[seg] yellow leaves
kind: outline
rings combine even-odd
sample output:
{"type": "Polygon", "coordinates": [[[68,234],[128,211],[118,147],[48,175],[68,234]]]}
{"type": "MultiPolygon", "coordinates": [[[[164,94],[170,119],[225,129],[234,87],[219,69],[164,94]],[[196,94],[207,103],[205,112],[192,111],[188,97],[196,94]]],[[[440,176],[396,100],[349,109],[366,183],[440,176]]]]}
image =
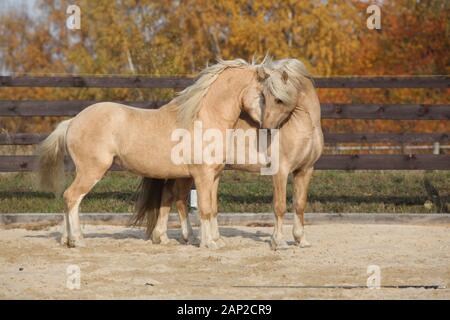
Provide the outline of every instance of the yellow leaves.
{"type": "MultiPolygon", "coordinates": [[[[101,0],[97,1],[79,0],[78,4],[82,11],[82,30],[74,33],[65,29],[65,7],[70,1],[39,0],[39,4],[47,16],[32,22],[37,25],[33,32],[27,31],[22,38],[18,33],[36,17],[2,19],[2,29],[6,29],[4,41],[13,48],[26,46],[27,50],[19,52],[20,59],[15,63],[7,55],[7,66],[12,69],[23,67],[28,72],[50,68],[58,72],[77,70],[89,73],[130,73],[128,65],[128,51],[139,72],[164,74],[174,71],[191,74],[202,68],[207,61],[212,61],[218,56],[225,58],[241,57],[249,59],[255,54],[261,56],[268,52],[278,58],[295,57],[304,60],[316,75],[334,75],[356,73],[377,73],[373,68],[383,72],[396,69],[385,66],[398,59],[398,53],[395,49],[400,43],[405,49],[410,41],[414,46],[410,50],[423,51],[427,57],[433,54],[425,35],[418,41],[414,40],[403,25],[407,25],[411,32],[422,32],[419,23],[426,26],[426,32],[432,33],[435,25],[445,36],[445,16],[441,7],[427,9],[425,5],[405,0],[383,3],[383,24],[388,29],[379,34],[368,31],[365,25],[367,3],[358,1],[319,1],[231,0],[209,1],[205,0],[175,1],[126,0],[118,1],[101,0]],[[432,17],[439,16],[437,20],[427,19],[427,15],[432,17]],[[50,50],[42,50],[44,43],[50,50]],[[52,56],[57,51],[58,59],[52,56]],[[402,33],[394,32],[403,28],[402,33]],[[29,56],[36,57],[30,61],[29,56]]],[[[432,38],[434,46],[438,46],[443,37],[432,38]]],[[[444,73],[447,69],[445,63],[440,63],[439,67],[444,73]]]]}
{"type": "MultiPolygon", "coordinates": [[[[404,74],[447,74],[450,69],[448,61],[448,5],[438,1],[399,0],[382,2],[382,32],[368,30],[366,26],[367,1],[349,0],[288,0],[284,1],[270,0],[220,0],[216,1],[204,0],[117,0],[76,0],[81,9],[82,30],[73,32],[65,27],[67,0],[38,0],[41,16],[12,13],[0,17],[0,68],[13,72],[44,73],[131,74],[130,59],[137,73],[159,75],[193,75],[218,57],[251,59],[255,55],[261,58],[268,52],[276,58],[294,57],[303,61],[312,74],[320,76],[404,74]]],[[[37,98],[116,99],[133,100],[137,96],[134,90],[106,90],[50,91],[35,89],[22,92],[22,98],[37,98]]],[[[358,92],[340,90],[320,93],[325,102],[358,100],[383,102],[383,94],[374,91],[358,92]]],[[[443,95],[432,93],[429,98],[424,92],[414,93],[414,101],[426,100],[432,102],[443,95]]],[[[398,92],[389,97],[397,102],[412,100],[412,92],[398,92]]],[[[168,97],[168,93],[145,91],[144,99],[168,97]]],[[[9,97],[15,98],[14,92],[9,97]]]]}

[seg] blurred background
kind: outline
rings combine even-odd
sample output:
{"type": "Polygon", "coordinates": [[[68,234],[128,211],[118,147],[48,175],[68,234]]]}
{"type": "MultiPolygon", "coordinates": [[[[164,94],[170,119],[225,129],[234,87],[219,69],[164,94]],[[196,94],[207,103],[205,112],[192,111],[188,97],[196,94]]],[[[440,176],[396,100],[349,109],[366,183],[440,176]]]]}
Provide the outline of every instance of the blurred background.
{"type": "MultiPolygon", "coordinates": [[[[450,2],[433,0],[360,1],[356,0],[286,1],[264,0],[179,1],[171,0],[99,0],[95,1],[33,0],[0,0],[0,75],[55,75],[66,74],[89,75],[167,75],[192,76],[218,57],[225,59],[262,57],[268,52],[276,59],[289,57],[301,59],[313,76],[376,75],[448,75],[450,68],[449,26],[450,2]],[[376,3],[381,7],[382,30],[369,30],[366,25],[368,5],[376,3]],[[66,9],[71,3],[81,7],[81,30],[69,30],[66,26],[66,9]]],[[[324,171],[316,173],[311,187],[309,211],[354,212],[447,212],[450,191],[448,171],[438,172],[410,171],[396,172],[366,171],[353,172],[324,171]]],[[[141,101],[169,99],[176,93],[171,89],[0,88],[0,100],[92,100],[141,101]]],[[[449,104],[449,89],[318,89],[321,103],[416,103],[449,104]]],[[[222,211],[270,211],[272,191],[268,178],[248,174],[227,172],[220,192],[222,211]]],[[[63,202],[32,190],[29,174],[2,174],[0,184],[0,212],[18,212],[61,211],[63,202]]],[[[322,121],[324,133],[363,132],[421,133],[448,132],[448,120],[419,121],[409,120],[327,120],[322,121]]],[[[94,193],[84,201],[82,211],[132,211],[132,193],[138,181],[125,173],[114,173],[97,186],[94,193]]],[[[0,133],[49,133],[62,117],[0,117],[0,133]]],[[[359,145],[327,145],[326,153],[354,152],[363,153],[391,153],[412,152],[399,145],[397,149],[379,147],[394,145],[383,143],[369,148],[359,145]]],[[[0,154],[30,154],[33,147],[17,146],[0,146],[0,154]]],[[[431,145],[424,149],[414,149],[413,153],[432,152],[431,145]]],[[[438,152],[449,153],[444,145],[438,152]]]]}

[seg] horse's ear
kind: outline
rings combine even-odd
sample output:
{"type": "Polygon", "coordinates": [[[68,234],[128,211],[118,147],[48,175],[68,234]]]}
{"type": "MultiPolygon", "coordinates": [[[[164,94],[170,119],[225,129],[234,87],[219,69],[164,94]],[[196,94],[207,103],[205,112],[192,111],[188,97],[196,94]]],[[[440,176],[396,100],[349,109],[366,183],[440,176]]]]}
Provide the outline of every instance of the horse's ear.
{"type": "Polygon", "coordinates": [[[286,84],[288,80],[289,77],[287,72],[285,71],[283,71],[282,74],[282,81],[286,84]]]}
{"type": "Polygon", "coordinates": [[[256,72],[257,70],[257,74],[258,80],[262,81],[268,78],[269,76],[269,74],[268,74],[263,66],[258,66],[256,72]]]}

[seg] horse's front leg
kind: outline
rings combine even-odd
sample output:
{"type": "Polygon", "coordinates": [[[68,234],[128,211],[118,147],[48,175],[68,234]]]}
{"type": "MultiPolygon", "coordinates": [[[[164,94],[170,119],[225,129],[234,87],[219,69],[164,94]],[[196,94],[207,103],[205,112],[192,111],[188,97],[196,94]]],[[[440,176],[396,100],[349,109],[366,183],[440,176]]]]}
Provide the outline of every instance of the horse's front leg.
{"type": "Polygon", "coordinates": [[[220,179],[218,176],[214,181],[211,200],[212,198],[212,208],[213,210],[211,220],[211,228],[213,240],[216,242],[219,247],[224,247],[225,243],[220,234],[217,215],[218,215],[218,188],[220,179]]]}
{"type": "Polygon", "coordinates": [[[313,172],[313,168],[307,168],[309,169],[295,171],[293,174],[294,205],[295,211],[293,231],[293,235],[297,245],[301,247],[309,247],[310,245],[306,240],[305,236],[304,227],[304,212],[306,207],[307,201],[307,194],[308,188],[311,178],[313,172]]]}
{"type": "Polygon", "coordinates": [[[194,178],[195,183],[198,194],[198,201],[200,220],[200,247],[214,249],[219,248],[217,244],[213,239],[210,221],[213,213],[212,200],[214,184],[215,177],[214,172],[208,172],[200,175],[194,178]]]}
{"type": "Polygon", "coordinates": [[[273,176],[273,203],[274,207],[275,219],[274,231],[271,240],[271,247],[273,250],[284,249],[288,247],[283,235],[283,220],[286,210],[286,189],[287,183],[288,173],[281,170],[273,176]]]}
{"type": "Polygon", "coordinates": [[[60,241],[62,245],[67,246],[69,245],[69,232],[68,234],[69,228],[69,224],[68,226],[69,221],[68,212],[64,212],[63,217],[62,227],[61,232],[61,239],[60,241]]]}

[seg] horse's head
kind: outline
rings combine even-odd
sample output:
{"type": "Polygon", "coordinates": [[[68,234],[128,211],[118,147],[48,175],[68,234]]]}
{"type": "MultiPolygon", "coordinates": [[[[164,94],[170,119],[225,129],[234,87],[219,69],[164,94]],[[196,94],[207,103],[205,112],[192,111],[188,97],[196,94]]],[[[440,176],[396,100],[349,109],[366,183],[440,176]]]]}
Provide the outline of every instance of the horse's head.
{"type": "Polygon", "coordinates": [[[242,109],[255,121],[263,128],[276,128],[285,120],[295,107],[297,91],[293,85],[288,82],[287,73],[260,65],[255,68],[256,75],[255,80],[244,92],[242,98],[242,109]]]}
{"type": "Polygon", "coordinates": [[[300,85],[296,78],[282,67],[274,68],[274,64],[271,64],[271,69],[263,66],[259,67],[259,73],[267,73],[268,75],[265,81],[263,92],[263,94],[265,105],[262,121],[262,128],[278,128],[289,116],[293,112],[297,105],[299,94],[301,94],[300,85]]]}
{"type": "Polygon", "coordinates": [[[273,62],[270,66],[260,65],[255,67],[256,77],[255,83],[246,90],[243,97],[243,108],[250,116],[254,120],[263,128],[278,128],[288,117],[296,107],[299,95],[301,92],[299,82],[283,68],[279,66],[272,67],[273,62]]]}

